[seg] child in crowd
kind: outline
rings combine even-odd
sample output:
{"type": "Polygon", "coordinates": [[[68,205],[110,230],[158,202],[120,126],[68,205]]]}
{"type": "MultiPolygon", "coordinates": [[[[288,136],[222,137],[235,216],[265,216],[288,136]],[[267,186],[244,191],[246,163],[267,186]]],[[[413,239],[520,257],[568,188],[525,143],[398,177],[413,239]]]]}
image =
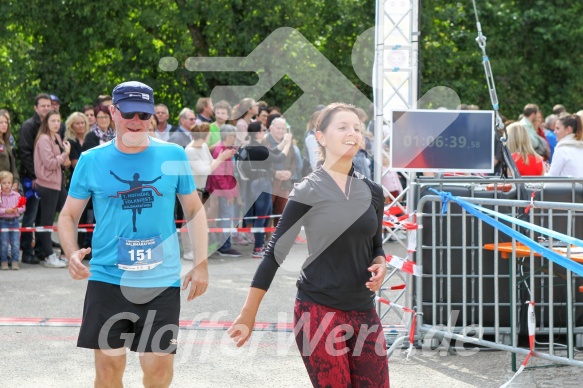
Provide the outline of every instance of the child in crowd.
{"type": "MultiPolygon", "coordinates": [[[[6,171],[0,171],[0,186],[1,190],[0,197],[0,228],[19,228],[19,217],[25,210],[25,199],[17,192],[12,189],[13,181],[13,173],[6,171]]],[[[0,252],[0,270],[9,270],[8,261],[8,257],[9,247],[11,247],[12,269],[19,270],[19,263],[20,235],[19,231],[2,231],[0,234],[1,247],[0,252]]]]}

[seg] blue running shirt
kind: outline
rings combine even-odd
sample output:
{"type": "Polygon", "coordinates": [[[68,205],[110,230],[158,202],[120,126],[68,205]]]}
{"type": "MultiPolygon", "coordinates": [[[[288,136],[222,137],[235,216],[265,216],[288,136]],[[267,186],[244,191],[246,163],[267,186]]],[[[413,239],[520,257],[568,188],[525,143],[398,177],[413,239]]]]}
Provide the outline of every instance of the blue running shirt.
{"type": "Polygon", "coordinates": [[[191,194],[196,188],[185,151],[179,146],[150,137],[150,144],[144,151],[134,154],[126,154],[116,148],[115,139],[83,153],[75,169],[68,194],[75,199],[92,199],[96,225],[93,235],[92,250],[93,257],[90,261],[90,280],[131,287],[160,287],[179,286],[181,265],[179,244],[174,217],[176,194],[191,194]],[[148,256],[156,256],[156,263],[145,270],[121,270],[117,263],[128,263],[148,256]],[[159,243],[154,255],[150,253],[145,256],[142,248],[151,246],[152,241],[159,243]]]}

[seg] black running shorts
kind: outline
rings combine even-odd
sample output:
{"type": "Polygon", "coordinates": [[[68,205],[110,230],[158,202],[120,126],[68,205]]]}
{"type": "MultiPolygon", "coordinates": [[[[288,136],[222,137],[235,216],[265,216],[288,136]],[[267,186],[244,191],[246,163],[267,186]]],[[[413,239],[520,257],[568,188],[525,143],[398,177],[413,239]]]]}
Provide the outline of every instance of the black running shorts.
{"type": "Polygon", "coordinates": [[[89,281],[84,304],[82,323],[77,345],[83,348],[109,350],[126,347],[135,352],[176,353],[180,307],[180,287],[154,288],[132,288],[96,281],[89,281]]]}

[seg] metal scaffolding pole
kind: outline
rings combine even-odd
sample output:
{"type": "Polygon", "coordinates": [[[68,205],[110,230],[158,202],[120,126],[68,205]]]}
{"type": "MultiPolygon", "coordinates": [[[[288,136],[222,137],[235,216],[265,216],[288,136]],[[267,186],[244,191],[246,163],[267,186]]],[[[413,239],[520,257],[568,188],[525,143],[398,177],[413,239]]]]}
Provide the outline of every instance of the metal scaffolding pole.
{"type": "MultiPolygon", "coordinates": [[[[400,109],[417,109],[419,77],[418,57],[419,21],[419,12],[420,0],[377,0],[376,5],[375,40],[375,58],[373,71],[375,119],[374,146],[373,154],[375,162],[374,181],[380,184],[383,176],[391,170],[391,165],[387,168],[382,167],[383,154],[388,156],[382,145],[390,139],[390,111],[400,109]]],[[[400,275],[408,286],[404,294],[406,307],[411,307],[413,302],[410,275],[400,275]]],[[[411,193],[411,185],[407,185],[407,208],[413,209],[413,197],[411,193]]],[[[382,319],[388,311],[381,311],[386,307],[378,303],[377,308],[382,319]]],[[[390,280],[386,278],[385,285],[390,280]]]]}

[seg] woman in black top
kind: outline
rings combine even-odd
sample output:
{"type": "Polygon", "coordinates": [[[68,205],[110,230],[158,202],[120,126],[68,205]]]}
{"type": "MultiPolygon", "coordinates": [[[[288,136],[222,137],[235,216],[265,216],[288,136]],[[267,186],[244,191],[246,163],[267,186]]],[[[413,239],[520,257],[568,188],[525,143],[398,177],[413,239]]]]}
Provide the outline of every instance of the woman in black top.
{"type": "Polygon", "coordinates": [[[113,139],[116,133],[113,124],[111,114],[107,106],[102,105],[94,107],[94,111],[96,122],[90,129],[90,132],[86,135],[82,150],[85,151],[105,143],[113,139]]]}
{"type": "Polygon", "coordinates": [[[87,116],[80,112],[74,112],[66,119],[66,125],[65,138],[68,139],[71,146],[70,161],[71,159],[71,175],[80,157],[86,136],[90,130],[87,116]]]}
{"type": "Polygon", "coordinates": [[[382,222],[384,198],[382,188],[354,171],[351,161],[359,149],[362,133],[357,111],[353,106],[345,104],[331,104],[322,111],[316,126],[316,135],[323,163],[294,188],[281,218],[253,280],[245,305],[228,332],[238,346],[242,346],[250,337],[260,303],[276,273],[289,251],[302,226],[306,231],[309,255],[301,270],[297,283],[298,290],[294,312],[296,341],[314,387],[331,386],[389,387],[388,362],[382,325],[374,307],[375,291],[379,290],[386,274],[385,255],[382,246],[382,222]]]}

